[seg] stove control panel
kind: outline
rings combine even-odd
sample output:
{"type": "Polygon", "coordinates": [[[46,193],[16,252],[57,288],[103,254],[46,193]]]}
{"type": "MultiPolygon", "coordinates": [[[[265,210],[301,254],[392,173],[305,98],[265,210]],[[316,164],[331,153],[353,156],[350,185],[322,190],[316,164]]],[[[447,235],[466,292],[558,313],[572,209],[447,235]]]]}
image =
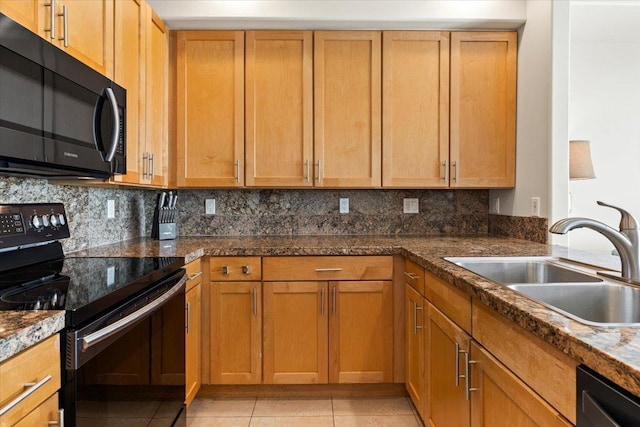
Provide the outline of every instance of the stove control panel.
{"type": "Polygon", "coordinates": [[[59,240],[70,236],[64,204],[58,203],[39,203],[37,204],[6,204],[0,205],[0,248],[6,248],[59,240]]]}

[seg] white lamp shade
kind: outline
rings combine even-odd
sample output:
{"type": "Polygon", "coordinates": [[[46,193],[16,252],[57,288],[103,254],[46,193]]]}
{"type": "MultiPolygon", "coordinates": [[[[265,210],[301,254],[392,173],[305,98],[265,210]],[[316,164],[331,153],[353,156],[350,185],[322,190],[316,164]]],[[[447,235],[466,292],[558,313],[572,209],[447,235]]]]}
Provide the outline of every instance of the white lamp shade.
{"type": "Polygon", "coordinates": [[[577,180],[592,179],[596,178],[593,167],[590,149],[590,141],[586,140],[570,140],[570,167],[569,178],[572,180],[577,180]]]}

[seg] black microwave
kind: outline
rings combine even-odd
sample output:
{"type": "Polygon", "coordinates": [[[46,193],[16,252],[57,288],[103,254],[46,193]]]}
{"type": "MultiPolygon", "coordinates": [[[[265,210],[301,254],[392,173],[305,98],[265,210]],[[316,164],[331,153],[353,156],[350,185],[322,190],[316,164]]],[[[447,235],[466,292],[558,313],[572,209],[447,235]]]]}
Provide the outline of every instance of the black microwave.
{"type": "Polygon", "coordinates": [[[73,178],[106,179],[113,175],[126,173],[126,90],[42,38],[16,23],[0,13],[0,175],[31,176],[68,179],[73,178]]]}

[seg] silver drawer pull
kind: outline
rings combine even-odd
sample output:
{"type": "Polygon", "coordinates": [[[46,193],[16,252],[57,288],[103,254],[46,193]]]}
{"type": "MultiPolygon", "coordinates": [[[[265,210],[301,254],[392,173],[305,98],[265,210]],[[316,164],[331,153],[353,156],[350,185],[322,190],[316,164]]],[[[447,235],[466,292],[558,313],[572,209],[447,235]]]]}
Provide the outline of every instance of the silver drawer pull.
{"type": "Polygon", "coordinates": [[[202,271],[188,275],[188,280],[194,280],[201,276],[204,273],[202,271]]]}
{"type": "Polygon", "coordinates": [[[416,280],[420,277],[412,273],[406,272],[404,272],[404,275],[410,279],[412,280],[416,280]]]}
{"type": "Polygon", "coordinates": [[[242,273],[246,275],[252,274],[251,273],[251,271],[250,266],[246,265],[243,265],[242,268],[242,273]]]}
{"type": "Polygon", "coordinates": [[[225,275],[229,275],[230,273],[230,268],[227,266],[222,266],[221,269],[221,274],[225,275]]]}
{"type": "Polygon", "coordinates": [[[339,272],[343,270],[342,268],[316,268],[315,271],[318,272],[339,272]]]}
{"type": "Polygon", "coordinates": [[[64,409],[59,409],[58,412],[58,420],[56,421],[50,421],[49,420],[48,425],[56,425],[60,427],[64,427],[64,409]]]}
{"type": "Polygon", "coordinates": [[[19,395],[2,408],[0,408],[0,417],[6,413],[12,409],[25,399],[36,391],[40,388],[46,383],[52,379],[52,375],[47,375],[42,379],[35,383],[24,383],[25,390],[19,395]]]}

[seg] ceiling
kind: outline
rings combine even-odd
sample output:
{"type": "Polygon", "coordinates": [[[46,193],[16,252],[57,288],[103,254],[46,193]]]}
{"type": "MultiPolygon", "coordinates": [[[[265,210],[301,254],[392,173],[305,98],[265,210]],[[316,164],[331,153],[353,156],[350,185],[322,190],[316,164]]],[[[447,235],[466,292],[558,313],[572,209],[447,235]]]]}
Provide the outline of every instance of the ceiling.
{"type": "Polygon", "coordinates": [[[494,29],[499,30],[516,29],[526,21],[526,0],[148,0],[152,7],[171,29],[363,29],[494,29]]]}

